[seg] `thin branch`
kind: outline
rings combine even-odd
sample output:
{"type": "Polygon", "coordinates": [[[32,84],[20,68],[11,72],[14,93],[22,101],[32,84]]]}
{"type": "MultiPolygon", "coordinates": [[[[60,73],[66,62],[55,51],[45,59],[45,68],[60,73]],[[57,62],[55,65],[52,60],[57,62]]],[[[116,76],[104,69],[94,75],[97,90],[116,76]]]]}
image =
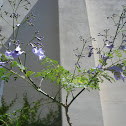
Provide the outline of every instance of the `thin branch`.
{"type": "MultiPolygon", "coordinates": [[[[38,87],[37,86],[32,80],[30,77],[28,77],[29,81],[17,73],[12,70],[11,70],[8,68],[3,66],[3,68],[7,69],[9,71],[18,76],[24,80],[28,83],[36,90],[41,93],[55,102],[63,106],[64,108],[65,106],[62,102],[58,101],[53,97],[52,97],[46,93],[41,89],[38,87]]],[[[25,71],[25,73],[26,73],[26,72],[25,71]]]]}
{"type": "Polygon", "coordinates": [[[40,89],[42,84],[43,78],[43,76],[42,79],[40,81],[39,87],[40,89]]]}
{"type": "Polygon", "coordinates": [[[41,93],[43,94],[55,102],[56,102],[64,107],[66,106],[62,103],[63,102],[58,101],[53,97],[49,96],[49,95],[39,88],[36,89],[36,90],[41,93]]]}
{"type": "Polygon", "coordinates": [[[123,10],[119,19],[116,31],[115,35],[113,39],[113,43],[114,43],[117,36],[119,32],[118,31],[120,27],[120,23],[122,18],[123,12],[123,10]]]}
{"type": "Polygon", "coordinates": [[[104,69],[105,70],[106,70],[110,67],[111,67],[119,62],[123,60],[126,60],[126,58],[122,58],[124,59],[121,59],[111,64],[111,65],[104,69]]]}
{"type": "Polygon", "coordinates": [[[68,99],[69,93],[70,92],[67,92],[66,99],[66,107],[67,105],[68,99]]]}
{"type": "Polygon", "coordinates": [[[75,99],[86,89],[84,88],[72,99],[68,105],[69,107],[75,99]]]}
{"type": "MultiPolygon", "coordinates": [[[[72,104],[75,99],[86,89],[84,88],[76,95],[75,96],[70,102],[68,105],[68,107],[72,104]]],[[[94,78],[98,75],[98,71],[97,73],[91,78],[94,78]]],[[[94,80],[91,79],[88,84],[88,85],[94,80]]]]}
{"type": "Polygon", "coordinates": [[[76,65],[74,70],[72,79],[70,80],[73,80],[76,70],[78,64],[83,52],[86,42],[85,41],[85,44],[83,40],[83,45],[80,55],[77,60],[76,65]]]}
{"type": "Polygon", "coordinates": [[[4,18],[1,14],[1,17],[6,23],[12,27],[14,27],[4,18]]]}

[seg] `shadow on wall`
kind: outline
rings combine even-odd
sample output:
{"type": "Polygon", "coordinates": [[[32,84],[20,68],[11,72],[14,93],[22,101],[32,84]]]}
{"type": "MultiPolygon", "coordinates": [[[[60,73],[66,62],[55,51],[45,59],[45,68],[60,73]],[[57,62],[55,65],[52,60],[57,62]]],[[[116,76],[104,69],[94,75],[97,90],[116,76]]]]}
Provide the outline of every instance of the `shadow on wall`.
{"type": "MultiPolygon", "coordinates": [[[[32,20],[32,23],[36,26],[32,27],[27,24],[27,23],[23,25],[19,31],[18,36],[18,40],[19,40],[24,43],[22,46],[22,47],[28,43],[32,38],[34,34],[35,31],[39,31],[40,35],[44,36],[44,40],[42,41],[43,47],[44,45],[43,50],[45,50],[45,55],[51,58],[60,62],[60,56],[59,37],[59,30],[58,5],[58,1],[56,0],[50,1],[52,0],[39,0],[33,7],[27,16],[28,16],[32,11],[35,16],[35,19],[32,20]]],[[[20,108],[21,108],[22,104],[22,96],[24,92],[27,92],[28,95],[31,103],[34,99],[38,99],[43,98],[47,99],[47,98],[37,92],[30,86],[22,80],[20,79],[19,79],[16,81],[15,82],[13,78],[10,78],[9,82],[4,84],[3,96],[8,103],[11,101],[12,101],[16,94],[18,95],[17,104],[12,107],[12,111],[13,110],[20,108]]],[[[26,67],[30,67],[31,70],[36,72],[41,70],[40,62],[37,56],[33,55],[32,50],[27,56],[28,59],[26,61],[26,67]]],[[[59,89],[59,87],[55,85],[55,83],[50,84],[49,81],[44,81],[43,85],[42,83],[42,88],[51,95],[54,97],[59,89]]],[[[57,107],[56,103],[52,103],[47,105],[42,108],[42,113],[45,113],[41,116],[44,117],[45,117],[47,113],[48,113],[50,108],[55,111],[58,110],[58,105],[57,107]]],[[[36,78],[34,79],[33,80],[39,85],[41,77],[40,79],[36,78]]],[[[26,50],[33,49],[29,45],[27,49],[26,47],[26,50]]],[[[3,48],[2,47],[1,52],[5,52],[5,48],[3,48]]],[[[1,89],[2,91],[3,84],[2,82],[0,87],[1,89]]],[[[25,58],[24,57],[22,54],[21,59],[25,58]]],[[[7,47],[8,45],[8,40],[6,43],[7,47]]],[[[32,41],[34,42],[32,43],[37,42],[37,38],[36,41],[32,41]]],[[[60,98],[60,93],[59,96],[58,98],[60,98]]],[[[0,94],[1,97],[2,95],[3,94],[0,94]]],[[[13,36],[9,37],[12,38],[12,37],[13,36]]]]}

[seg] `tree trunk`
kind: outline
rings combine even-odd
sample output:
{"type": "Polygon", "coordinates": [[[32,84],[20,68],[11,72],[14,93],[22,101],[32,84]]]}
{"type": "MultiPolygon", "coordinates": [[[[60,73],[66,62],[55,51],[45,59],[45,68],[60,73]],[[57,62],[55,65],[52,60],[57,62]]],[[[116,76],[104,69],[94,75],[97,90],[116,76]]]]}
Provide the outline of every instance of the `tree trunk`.
{"type": "Polygon", "coordinates": [[[66,105],[65,110],[67,121],[69,125],[70,126],[72,126],[72,124],[70,120],[70,118],[68,112],[68,105],[67,107],[66,105]]]}

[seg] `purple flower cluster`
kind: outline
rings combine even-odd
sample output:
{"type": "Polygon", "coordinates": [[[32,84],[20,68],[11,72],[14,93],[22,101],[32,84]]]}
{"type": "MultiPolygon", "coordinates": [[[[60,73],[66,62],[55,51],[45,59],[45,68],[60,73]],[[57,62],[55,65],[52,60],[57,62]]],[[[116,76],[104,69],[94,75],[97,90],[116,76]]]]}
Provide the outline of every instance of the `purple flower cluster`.
{"type": "Polygon", "coordinates": [[[93,53],[93,47],[92,46],[88,46],[89,51],[90,49],[88,56],[88,57],[92,57],[91,56],[93,53]]]}
{"type": "Polygon", "coordinates": [[[13,13],[9,16],[12,18],[16,18],[16,19],[21,15],[14,13],[13,13]]]}
{"type": "Polygon", "coordinates": [[[46,51],[42,50],[42,48],[37,49],[37,47],[34,47],[32,50],[33,53],[39,57],[39,60],[41,60],[45,58],[44,52],[46,51]]]}
{"type": "Polygon", "coordinates": [[[121,49],[124,51],[126,51],[126,46],[122,45],[121,44],[121,49]]]}
{"type": "Polygon", "coordinates": [[[104,64],[105,62],[106,64],[107,59],[109,59],[109,56],[107,56],[104,54],[105,55],[101,56],[104,64]]]}
{"type": "Polygon", "coordinates": [[[45,38],[43,36],[37,37],[39,36],[35,36],[35,39],[36,37],[38,41],[41,41],[45,38]]]}
{"type": "Polygon", "coordinates": [[[97,73],[97,69],[102,70],[102,66],[98,64],[98,66],[92,69],[95,71],[91,72],[91,70],[88,70],[87,73],[92,74],[93,74],[97,73]]]}
{"type": "MultiPolygon", "coordinates": [[[[36,48],[38,47],[33,44],[31,43],[29,44],[33,47],[32,52],[39,57],[39,60],[41,60],[45,58],[44,52],[46,51],[42,50],[42,42],[41,44],[39,43],[35,44],[38,45],[39,45],[40,48],[38,49],[36,48]],[[41,46],[40,47],[40,45],[41,45],[41,46]]],[[[11,51],[7,51],[6,49],[5,56],[7,56],[11,57],[16,58],[23,54],[24,53],[25,53],[23,50],[22,52],[19,44],[15,49],[16,50],[11,51]]],[[[0,60],[0,68],[1,68],[6,65],[7,62],[1,62],[0,60]]]]}
{"type": "Polygon", "coordinates": [[[32,24],[32,19],[28,19],[27,22],[30,26],[34,26],[33,22],[32,24]]]}
{"type": "Polygon", "coordinates": [[[46,51],[42,50],[43,45],[41,44],[43,43],[37,42],[38,43],[33,43],[35,44],[31,43],[29,44],[33,47],[32,52],[39,57],[39,60],[43,59],[47,56],[44,55],[44,52],[46,51]],[[38,46],[39,49],[37,49],[38,46]]]}
{"type": "Polygon", "coordinates": [[[24,53],[24,51],[21,51],[20,45],[18,45],[14,51],[7,51],[6,49],[5,55],[8,56],[15,58],[19,57],[20,55],[24,53]]]}
{"type": "Polygon", "coordinates": [[[124,76],[122,67],[116,66],[111,66],[113,67],[109,67],[108,70],[112,71],[114,74],[115,79],[117,80],[122,79],[124,81],[125,76],[124,76]]]}
{"type": "Polygon", "coordinates": [[[107,43],[105,44],[108,49],[112,49],[114,47],[113,43],[108,43],[110,44],[107,43]]]}
{"type": "Polygon", "coordinates": [[[28,17],[27,15],[27,21],[26,19],[27,23],[31,26],[35,26],[34,25],[32,22],[32,18],[35,18],[35,16],[32,12],[28,17]]]}

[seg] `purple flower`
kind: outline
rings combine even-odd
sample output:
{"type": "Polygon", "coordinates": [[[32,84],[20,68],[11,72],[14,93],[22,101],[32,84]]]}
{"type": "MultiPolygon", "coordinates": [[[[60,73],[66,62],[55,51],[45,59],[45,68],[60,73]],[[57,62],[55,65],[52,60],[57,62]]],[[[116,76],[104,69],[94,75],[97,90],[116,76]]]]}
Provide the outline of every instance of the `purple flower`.
{"type": "Polygon", "coordinates": [[[113,44],[109,44],[107,43],[105,44],[107,48],[111,49],[115,46],[113,44]]]}
{"type": "Polygon", "coordinates": [[[38,43],[30,43],[30,44],[33,48],[38,47],[40,48],[44,47],[42,43],[40,42],[36,42],[38,43]]]}
{"type": "Polygon", "coordinates": [[[102,66],[98,64],[98,65],[95,69],[94,67],[95,71],[94,69],[93,74],[97,72],[97,69],[102,70],[102,66]]]}
{"type": "Polygon", "coordinates": [[[124,80],[125,77],[122,72],[115,72],[114,75],[115,79],[118,80],[121,78],[124,82],[124,80]]]}
{"type": "Polygon", "coordinates": [[[101,71],[102,67],[102,66],[98,64],[98,66],[96,68],[100,69],[101,71]]]}
{"type": "Polygon", "coordinates": [[[31,26],[34,26],[33,22],[32,24],[32,19],[27,19],[27,23],[31,26]]]}
{"type": "MultiPolygon", "coordinates": [[[[97,69],[102,70],[102,66],[98,64],[99,65],[95,68],[93,68],[94,70],[92,73],[93,74],[95,74],[97,71],[97,69]]],[[[87,73],[91,74],[91,72],[92,71],[88,70],[87,73]]]]}
{"type": "Polygon", "coordinates": [[[104,53],[103,57],[101,54],[101,57],[103,61],[103,63],[106,63],[107,59],[109,59],[109,56],[106,56],[104,53]]]}
{"type": "Polygon", "coordinates": [[[16,58],[20,56],[20,55],[24,53],[24,51],[21,51],[20,45],[18,45],[14,51],[10,51],[10,52],[6,50],[5,54],[6,56],[10,56],[14,58],[16,58]]]}
{"type": "Polygon", "coordinates": [[[0,62],[0,68],[1,68],[6,65],[6,62],[0,62]]]}
{"type": "Polygon", "coordinates": [[[15,44],[14,42],[14,44],[18,46],[19,45],[23,44],[25,42],[20,42],[18,39],[15,44]]]}
{"type": "Polygon", "coordinates": [[[20,25],[21,24],[17,24],[16,27],[19,27],[20,25]]]}
{"type": "Polygon", "coordinates": [[[103,58],[104,62],[108,57],[107,55],[106,57],[104,53],[102,60],[103,58]]]}
{"type": "Polygon", "coordinates": [[[39,31],[35,31],[35,34],[39,34],[39,31]]]}
{"type": "Polygon", "coordinates": [[[90,49],[88,56],[88,57],[92,57],[91,56],[93,53],[93,47],[92,46],[88,46],[89,51],[90,49]]]}
{"type": "MultiPolygon", "coordinates": [[[[30,16],[35,18],[36,17],[33,13],[33,11],[30,15],[30,16]]],[[[30,2],[29,1],[29,3],[30,3],[30,2]]]]}
{"type": "Polygon", "coordinates": [[[39,37],[35,36],[35,39],[36,37],[38,41],[41,41],[45,38],[43,36],[39,37]]]}
{"type": "Polygon", "coordinates": [[[121,49],[125,51],[126,51],[126,46],[122,45],[121,44],[121,49]]]}
{"type": "Polygon", "coordinates": [[[124,81],[125,76],[123,75],[123,71],[122,67],[114,66],[111,67],[107,69],[111,71],[114,73],[114,76],[116,80],[122,79],[124,81]]]}
{"type": "Polygon", "coordinates": [[[122,72],[123,71],[121,67],[115,66],[114,66],[107,68],[111,71],[116,72],[122,72]]]}
{"type": "Polygon", "coordinates": [[[32,51],[35,55],[39,56],[39,60],[46,58],[45,57],[44,52],[46,51],[42,50],[42,48],[37,49],[37,47],[34,47],[32,50],[32,51]]]}

